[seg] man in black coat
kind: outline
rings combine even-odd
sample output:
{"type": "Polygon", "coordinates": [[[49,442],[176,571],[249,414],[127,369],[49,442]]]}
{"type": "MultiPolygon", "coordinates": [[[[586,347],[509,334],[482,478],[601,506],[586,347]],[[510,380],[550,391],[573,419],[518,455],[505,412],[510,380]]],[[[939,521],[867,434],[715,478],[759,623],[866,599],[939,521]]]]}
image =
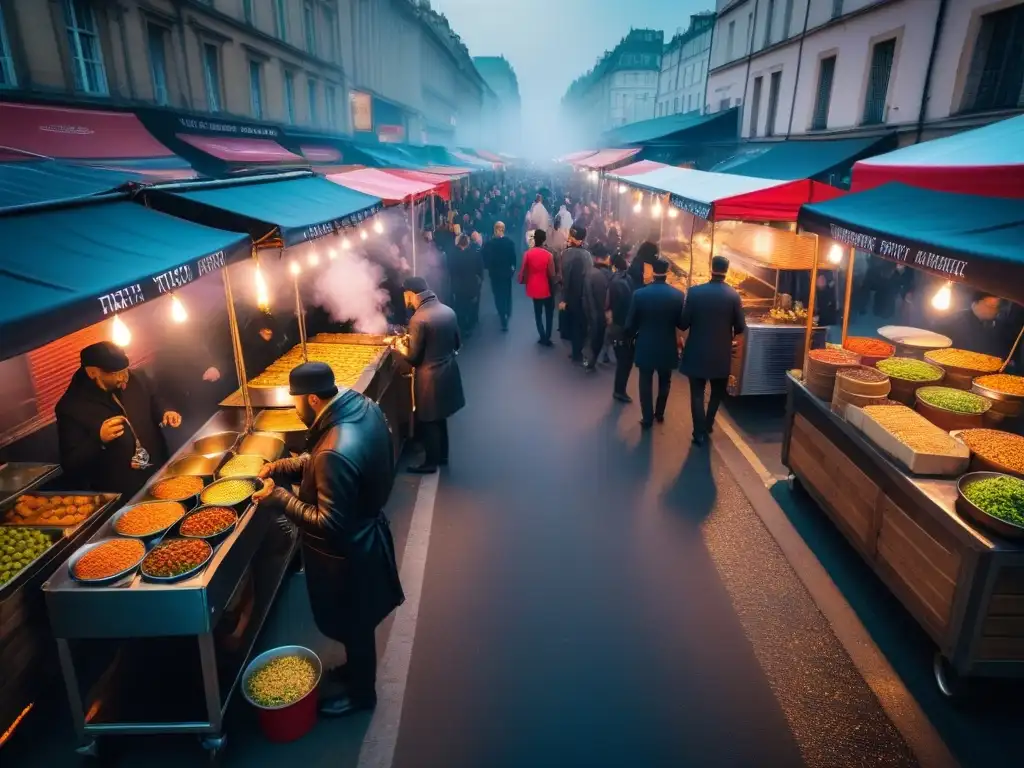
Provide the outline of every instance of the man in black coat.
{"type": "Polygon", "coordinates": [[[635,363],[639,371],[639,390],[643,429],[650,428],[654,419],[663,422],[671,384],[671,376],[678,363],[679,337],[677,331],[683,330],[684,293],[666,283],[669,266],[668,261],[658,258],[653,265],[653,281],[650,285],[637,289],[633,296],[626,323],[627,334],[635,337],[635,363]],[[652,408],[653,378],[656,371],[660,384],[657,400],[652,408]]]}
{"type": "Polygon", "coordinates": [[[608,296],[608,289],[611,278],[611,270],[608,251],[600,241],[592,249],[593,267],[585,276],[584,297],[584,308],[588,332],[590,354],[584,364],[585,370],[589,373],[596,372],[598,359],[604,346],[606,327],[606,311],[608,296]]]}
{"type": "Polygon", "coordinates": [[[584,298],[586,275],[593,267],[593,257],[583,246],[587,235],[586,229],[581,226],[573,226],[567,239],[567,247],[563,252],[561,258],[561,301],[558,309],[565,311],[563,322],[567,325],[565,329],[571,344],[571,359],[578,364],[583,362],[582,354],[586,338],[587,326],[584,298]]]}
{"type": "Polygon", "coordinates": [[[322,701],[321,712],[329,716],[340,716],[375,707],[376,658],[375,627],[403,601],[392,535],[383,510],[393,486],[394,458],[389,428],[379,405],[351,388],[338,392],[332,370],[325,363],[309,362],[292,369],[288,386],[300,418],[308,427],[305,453],[298,457],[285,459],[265,465],[260,474],[267,484],[252,498],[263,508],[284,513],[300,530],[307,589],[315,622],[322,634],[345,645],[347,661],[345,667],[346,693],[322,701]],[[290,489],[297,483],[299,487],[297,496],[290,489]]]}
{"type": "Polygon", "coordinates": [[[483,264],[479,249],[471,248],[469,237],[464,234],[459,236],[456,247],[449,259],[449,268],[453,307],[456,314],[460,330],[468,337],[474,328],[475,306],[479,303],[480,288],[483,277],[483,264]]]}
{"type": "Polygon", "coordinates": [[[516,246],[505,234],[505,224],[499,221],[494,224],[494,237],[485,244],[482,254],[484,265],[488,273],[492,292],[502,331],[507,331],[512,305],[512,282],[516,269],[517,261],[516,246]]]}
{"type": "Polygon", "coordinates": [[[679,370],[689,378],[694,443],[701,446],[712,431],[717,410],[726,392],[731,368],[732,350],[735,338],[746,330],[741,298],[738,292],[724,282],[730,262],[725,256],[715,256],[712,260],[712,274],[710,282],[690,289],[683,315],[682,329],[690,331],[679,370]],[[708,381],[712,388],[706,412],[704,401],[708,381]]]}
{"type": "Polygon", "coordinates": [[[626,333],[627,318],[635,287],[632,279],[628,273],[628,262],[622,254],[617,254],[611,259],[614,271],[608,286],[608,332],[611,340],[616,362],[613,392],[613,398],[623,403],[631,403],[632,399],[626,392],[629,375],[634,363],[634,339],[626,333]]]}
{"type": "Polygon", "coordinates": [[[447,419],[465,405],[465,398],[456,355],[461,346],[458,320],[453,310],[440,302],[422,277],[413,276],[406,279],[404,286],[407,307],[411,312],[408,347],[403,353],[407,362],[414,370],[414,403],[416,426],[424,446],[425,457],[421,464],[410,468],[410,472],[418,474],[436,473],[438,466],[448,466],[449,454],[447,419]]]}
{"type": "Polygon", "coordinates": [[[168,446],[160,427],[178,427],[182,423],[180,414],[166,407],[142,372],[129,372],[129,359],[123,350],[110,342],[97,342],[80,351],[81,365],[55,408],[61,465],[65,482],[75,489],[121,493],[126,501],[138,492],[146,482],[169,458],[168,446]],[[143,466],[139,445],[149,457],[143,466]]]}

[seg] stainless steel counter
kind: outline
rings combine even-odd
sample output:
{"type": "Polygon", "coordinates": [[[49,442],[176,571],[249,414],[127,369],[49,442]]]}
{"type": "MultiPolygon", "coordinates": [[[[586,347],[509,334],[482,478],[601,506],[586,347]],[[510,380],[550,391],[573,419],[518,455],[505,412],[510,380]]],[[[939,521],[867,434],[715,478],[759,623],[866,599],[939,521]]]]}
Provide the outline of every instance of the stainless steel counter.
{"type": "MultiPolygon", "coordinates": [[[[790,370],[801,367],[806,333],[806,326],[762,323],[748,323],[746,332],[742,335],[733,355],[729,392],[732,396],[784,394],[787,390],[787,375],[790,370]]],[[[822,327],[814,330],[811,348],[824,347],[827,329],[822,327]]]]}

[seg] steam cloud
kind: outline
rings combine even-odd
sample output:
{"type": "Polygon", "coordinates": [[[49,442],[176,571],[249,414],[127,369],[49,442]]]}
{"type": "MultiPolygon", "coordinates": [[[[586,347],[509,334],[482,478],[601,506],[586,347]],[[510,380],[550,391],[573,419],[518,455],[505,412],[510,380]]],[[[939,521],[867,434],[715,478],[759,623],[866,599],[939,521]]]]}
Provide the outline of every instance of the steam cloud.
{"type": "Polygon", "coordinates": [[[383,334],[387,332],[388,324],[384,309],[389,299],[388,293],[379,287],[384,278],[383,270],[366,259],[360,252],[350,251],[339,251],[336,259],[331,261],[319,271],[309,290],[311,301],[324,308],[336,322],[353,322],[356,331],[371,334],[383,334]]]}

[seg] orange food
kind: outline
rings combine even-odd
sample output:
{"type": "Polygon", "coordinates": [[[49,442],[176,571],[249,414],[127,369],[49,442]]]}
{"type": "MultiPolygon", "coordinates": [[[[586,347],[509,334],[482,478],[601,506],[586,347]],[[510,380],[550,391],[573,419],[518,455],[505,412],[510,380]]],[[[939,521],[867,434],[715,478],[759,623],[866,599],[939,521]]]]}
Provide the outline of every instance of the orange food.
{"type": "Polygon", "coordinates": [[[981,386],[994,391],[1006,394],[1024,396],[1024,377],[1006,374],[993,374],[978,377],[974,379],[975,383],[981,386]]]}
{"type": "Polygon", "coordinates": [[[117,533],[127,536],[146,536],[166,529],[183,517],[185,510],[184,506],[176,502],[147,502],[135,506],[125,511],[117,520],[114,526],[117,533]]]}
{"type": "Polygon", "coordinates": [[[180,475],[166,478],[159,481],[152,486],[149,492],[152,497],[156,499],[176,501],[186,499],[200,492],[205,484],[200,476],[186,475],[180,475]]]}
{"type": "Polygon", "coordinates": [[[867,337],[848,337],[843,345],[844,349],[869,357],[887,357],[892,356],[895,352],[895,347],[887,342],[867,337]]]}
{"type": "Polygon", "coordinates": [[[995,356],[954,348],[934,350],[926,353],[924,358],[929,362],[942,366],[986,373],[996,373],[1002,365],[1002,360],[995,356]]]}
{"type": "Polygon", "coordinates": [[[81,557],[74,566],[74,574],[77,578],[85,580],[97,580],[111,577],[136,565],[141,561],[146,552],[144,543],[134,539],[112,539],[94,548],[81,557]]]}

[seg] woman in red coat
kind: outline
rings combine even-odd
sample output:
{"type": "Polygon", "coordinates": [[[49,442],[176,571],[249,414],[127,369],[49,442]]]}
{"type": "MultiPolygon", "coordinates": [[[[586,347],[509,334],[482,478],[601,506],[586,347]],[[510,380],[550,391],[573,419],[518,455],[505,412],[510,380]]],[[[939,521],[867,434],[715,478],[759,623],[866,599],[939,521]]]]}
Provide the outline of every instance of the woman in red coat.
{"type": "Polygon", "coordinates": [[[519,282],[525,285],[527,296],[533,300],[536,326],[539,334],[539,343],[545,346],[552,346],[551,337],[554,303],[552,288],[555,278],[555,267],[552,253],[543,247],[546,240],[546,231],[538,228],[534,234],[534,246],[525,252],[519,275],[519,282]]]}

